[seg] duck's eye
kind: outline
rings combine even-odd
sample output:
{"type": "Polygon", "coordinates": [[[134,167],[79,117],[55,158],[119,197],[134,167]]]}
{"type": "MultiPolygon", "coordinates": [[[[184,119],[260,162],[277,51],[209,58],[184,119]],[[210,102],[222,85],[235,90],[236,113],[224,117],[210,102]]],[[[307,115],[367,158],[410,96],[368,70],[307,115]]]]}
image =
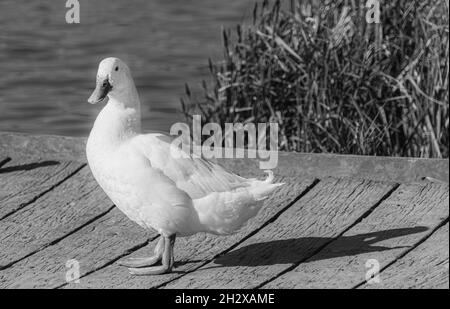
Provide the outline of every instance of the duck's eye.
{"type": "Polygon", "coordinates": [[[118,71],[119,69],[119,67],[117,65],[115,68],[115,71],[118,71]]]}

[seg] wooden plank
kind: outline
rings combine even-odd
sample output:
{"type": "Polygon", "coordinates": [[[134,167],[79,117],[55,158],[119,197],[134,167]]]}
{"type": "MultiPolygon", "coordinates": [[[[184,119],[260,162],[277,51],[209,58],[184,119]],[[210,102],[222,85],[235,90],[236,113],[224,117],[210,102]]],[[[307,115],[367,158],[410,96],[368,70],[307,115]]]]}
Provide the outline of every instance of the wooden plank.
{"type": "MultiPolygon", "coordinates": [[[[449,183],[449,159],[441,159],[408,158],[388,157],[361,156],[349,155],[325,154],[315,154],[284,152],[280,151],[278,154],[278,166],[273,170],[276,175],[289,176],[313,177],[321,179],[327,177],[349,177],[363,179],[368,179],[378,181],[389,181],[402,183],[409,182],[418,181],[425,177],[430,177],[449,183]]],[[[243,167],[251,166],[257,169],[259,161],[250,159],[222,159],[218,162],[228,166],[230,169],[238,171],[243,167]]]]}
{"type": "Polygon", "coordinates": [[[82,168],[84,164],[77,162],[70,161],[66,162],[50,161],[46,160],[40,161],[20,161],[11,160],[4,165],[0,170],[0,220],[5,217],[13,213],[54,188],[69,178],[82,168]]]}
{"type": "Polygon", "coordinates": [[[0,226],[0,269],[5,267],[45,247],[61,238],[104,213],[113,207],[113,203],[106,196],[94,180],[88,168],[84,167],[81,171],[50,192],[43,196],[27,207],[20,210],[2,220],[0,226]]]}
{"type": "Polygon", "coordinates": [[[379,283],[364,284],[363,288],[380,288],[387,289],[414,288],[421,289],[425,288],[430,289],[449,289],[449,226],[448,222],[445,226],[439,229],[428,239],[406,255],[384,270],[381,274],[379,283]]]}
{"type": "MultiPolygon", "coordinates": [[[[381,183],[361,180],[341,179],[324,179],[316,186],[272,223],[239,245],[236,249],[223,255],[192,273],[187,274],[179,279],[168,284],[165,288],[255,288],[302,260],[307,258],[336,237],[355,222],[365,215],[379,200],[394,188],[393,184],[381,183]]],[[[197,246],[202,246],[201,242],[197,246]]]]}
{"type": "MultiPolygon", "coordinates": [[[[322,178],[330,176],[335,177],[355,177],[383,181],[409,182],[416,181],[425,176],[432,177],[447,182],[449,181],[449,159],[406,158],[324,154],[296,153],[279,151],[278,156],[278,164],[274,171],[275,175],[282,176],[299,177],[322,178]]],[[[0,132],[0,155],[15,155],[20,154],[25,157],[64,160],[75,160],[86,163],[85,152],[86,138],[40,135],[34,135],[6,132],[0,132]]],[[[250,159],[220,159],[219,162],[231,169],[238,172],[252,167],[254,171],[258,171],[258,160],[250,159]]]]}
{"type": "MultiPolygon", "coordinates": [[[[316,182],[312,179],[288,178],[278,178],[277,181],[286,182],[286,184],[278,189],[270,198],[266,200],[261,210],[255,218],[251,219],[248,223],[239,233],[225,237],[220,237],[207,234],[198,234],[191,237],[182,238],[178,238],[175,245],[175,258],[176,262],[174,272],[170,274],[158,276],[149,276],[140,277],[132,276],[128,273],[127,269],[116,264],[112,264],[81,279],[79,284],[70,284],[65,288],[146,288],[155,287],[168,281],[178,278],[185,272],[192,271],[209,261],[215,256],[235,245],[256,231],[275,218],[287,208],[295,200],[304,192],[305,192],[316,182]]],[[[148,256],[153,254],[152,250],[156,242],[156,240],[144,248],[133,253],[131,256],[136,257],[148,256]]]]}
{"type": "MultiPolygon", "coordinates": [[[[291,271],[277,278],[264,287],[269,288],[351,288],[365,280],[367,272],[371,269],[373,260],[381,268],[396,260],[399,256],[419,242],[424,237],[428,235],[448,217],[449,189],[447,185],[429,183],[402,185],[366,218],[318,253],[291,271]]],[[[405,281],[405,285],[414,283],[405,281]]]]}
{"type": "Polygon", "coordinates": [[[115,208],[104,216],[42,251],[38,252],[31,257],[22,260],[6,270],[0,271],[0,288],[55,288],[65,283],[67,278],[75,278],[77,268],[81,277],[94,270],[102,267],[128,253],[148,243],[148,237],[156,234],[146,234],[144,230],[125,217],[116,207],[115,208]]]}
{"type": "Polygon", "coordinates": [[[37,160],[44,158],[47,160],[58,160],[86,162],[85,151],[86,138],[82,137],[71,137],[51,135],[35,135],[13,132],[0,132],[0,154],[16,158],[25,158],[37,160]]]}

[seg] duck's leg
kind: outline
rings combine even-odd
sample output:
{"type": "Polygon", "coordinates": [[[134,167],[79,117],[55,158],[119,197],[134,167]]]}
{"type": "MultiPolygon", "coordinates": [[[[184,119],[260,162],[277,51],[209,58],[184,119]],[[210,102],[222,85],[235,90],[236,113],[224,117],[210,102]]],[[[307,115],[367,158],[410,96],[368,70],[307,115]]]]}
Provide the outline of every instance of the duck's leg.
{"type": "Polygon", "coordinates": [[[122,266],[136,268],[142,267],[151,266],[161,261],[165,248],[165,238],[161,235],[160,238],[154,250],[154,255],[150,257],[140,258],[130,258],[123,261],[119,261],[118,264],[122,266]]]}
{"type": "Polygon", "coordinates": [[[175,234],[164,238],[165,238],[164,243],[164,252],[162,258],[162,265],[158,266],[149,267],[141,268],[129,268],[130,274],[137,275],[156,275],[163,274],[171,272],[174,262],[173,248],[174,246],[176,236],[175,234]]]}

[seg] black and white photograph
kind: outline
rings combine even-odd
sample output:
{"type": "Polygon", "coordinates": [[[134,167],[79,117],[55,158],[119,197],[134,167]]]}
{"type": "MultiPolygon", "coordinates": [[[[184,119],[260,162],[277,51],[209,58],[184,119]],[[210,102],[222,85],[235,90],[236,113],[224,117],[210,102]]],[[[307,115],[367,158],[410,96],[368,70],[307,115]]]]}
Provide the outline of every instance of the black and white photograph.
{"type": "Polygon", "coordinates": [[[165,304],[193,304],[206,307],[215,304],[285,304],[290,297],[289,290],[334,289],[449,289],[449,0],[56,0],[0,0],[0,290],[38,289],[152,289],[165,304]]]}

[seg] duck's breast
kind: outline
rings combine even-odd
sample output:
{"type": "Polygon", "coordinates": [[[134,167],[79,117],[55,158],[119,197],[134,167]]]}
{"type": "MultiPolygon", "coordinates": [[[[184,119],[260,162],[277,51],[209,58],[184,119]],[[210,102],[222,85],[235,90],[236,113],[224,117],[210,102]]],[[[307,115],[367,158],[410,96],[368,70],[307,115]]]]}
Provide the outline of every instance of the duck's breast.
{"type": "Polygon", "coordinates": [[[178,233],[178,235],[191,234],[199,231],[198,219],[190,198],[185,192],[177,188],[176,184],[159,170],[152,167],[150,161],[133,147],[125,146],[99,156],[93,155],[89,161],[89,165],[96,180],[114,204],[132,220],[144,227],[154,229],[161,233],[168,234],[178,233]]]}
{"type": "Polygon", "coordinates": [[[87,153],[88,163],[94,177],[100,186],[116,206],[126,215],[132,220],[143,226],[148,227],[140,214],[143,207],[152,207],[152,204],[146,195],[150,195],[151,187],[147,188],[147,194],[145,194],[144,187],[148,181],[145,176],[147,168],[144,161],[139,159],[139,157],[122,148],[110,149],[95,149],[95,147],[87,147],[87,153]]]}

